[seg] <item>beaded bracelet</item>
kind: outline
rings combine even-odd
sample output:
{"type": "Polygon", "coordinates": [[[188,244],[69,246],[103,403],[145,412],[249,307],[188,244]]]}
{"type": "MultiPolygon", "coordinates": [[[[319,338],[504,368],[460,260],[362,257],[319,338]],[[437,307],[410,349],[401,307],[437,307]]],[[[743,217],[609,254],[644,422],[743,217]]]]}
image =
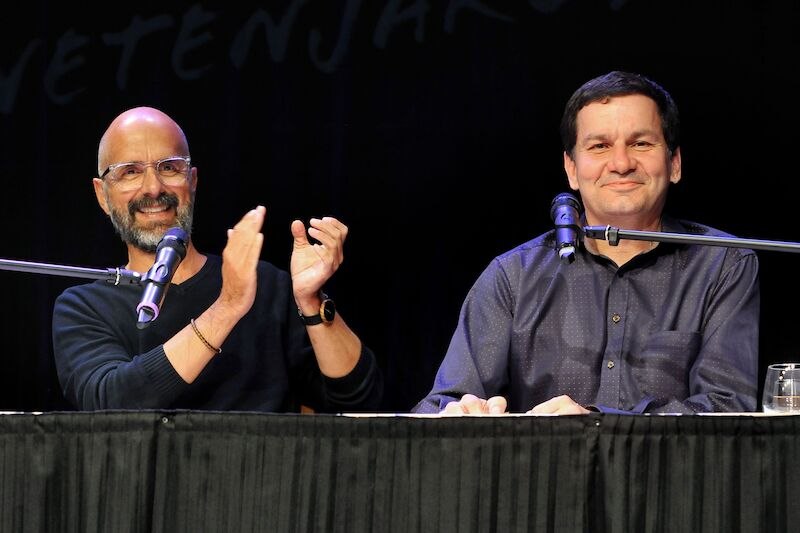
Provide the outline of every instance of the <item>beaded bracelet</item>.
{"type": "Polygon", "coordinates": [[[222,352],[222,348],[216,348],[209,343],[201,333],[195,323],[195,319],[192,318],[190,321],[193,331],[206,347],[217,354],[222,352]]]}

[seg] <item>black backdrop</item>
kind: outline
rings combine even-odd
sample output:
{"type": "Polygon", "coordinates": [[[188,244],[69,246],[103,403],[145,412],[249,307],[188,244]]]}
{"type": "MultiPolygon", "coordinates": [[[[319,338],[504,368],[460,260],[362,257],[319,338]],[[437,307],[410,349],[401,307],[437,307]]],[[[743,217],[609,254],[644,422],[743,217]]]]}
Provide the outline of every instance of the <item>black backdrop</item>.
{"type": "MultiPolygon", "coordinates": [[[[268,207],[263,258],[286,268],[291,244],[289,225],[293,217],[336,215],[351,227],[344,264],[328,288],[346,319],[378,356],[388,382],[383,410],[407,411],[428,391],[455,325],[460,305],[474,279],[494,256],[548,229],[551,197],[567,189],[557,128],[564,102],[583,81],[612,69],[638,70],[670,89],[682,112],[684,179],[672,190],[668,208],[674,215],[704,222],[743,237],[799,241],[794,203],[800,177],[793,165],[798,110],[796,2],[680,2],[661,0],[540,0],[497,2],[473,0],[297,0],[276,2],[166,2],[94,9],[73,3],[27,2],[4,16],[0,52],[0,179],[3,189],[0,258],[102,268],[125,263],[124,249],[94,200],[90,179],[96,172],[96,144],[106,125],[124,108],[149,104],[167,111],[184,127],[199,174],[194,240],[201,252],[221,252],[226,230],[247,210],[260,202],[268,207]]],[[[52,363],[50,316],[53,300],[65,287],[85,280],[1,271],[2,317],[0,336],[0,410],[65,410],[52,363]]],[[[759,251],[762,267],[761,368],[777,360],[800,360],[800,347],[794,337],[798,255],[759,251]]]]}

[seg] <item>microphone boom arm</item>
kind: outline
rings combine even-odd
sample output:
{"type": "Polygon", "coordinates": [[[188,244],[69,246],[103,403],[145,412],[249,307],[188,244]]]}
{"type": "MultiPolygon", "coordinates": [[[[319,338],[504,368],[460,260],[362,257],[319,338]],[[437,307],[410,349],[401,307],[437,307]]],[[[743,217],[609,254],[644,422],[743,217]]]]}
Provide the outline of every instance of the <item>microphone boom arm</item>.
{"type": "Polygon", "coordinates": [[[115,285],[126,284],[141,284],[141,273],[117,267],[102,269],[91,268],[12,260],[0,259],[0,270],[4,270],[62,276],[95,279],[105,279],[106,281],[115,285]]]}
{"type": "Polygon", "coordinates": [[[605,240],[612,246],[616,246],[620,239],[693,244],[701,244],[737,248],[745,248],[796,253],[800,253],[800,243],[783,241],[777,241],[754,239],[745,239],[733,237],[709,236],[693,235],[689,234],[632,230],[625,230],[610,226],[584,226],[583,231],[586,237],[605,240]]]}

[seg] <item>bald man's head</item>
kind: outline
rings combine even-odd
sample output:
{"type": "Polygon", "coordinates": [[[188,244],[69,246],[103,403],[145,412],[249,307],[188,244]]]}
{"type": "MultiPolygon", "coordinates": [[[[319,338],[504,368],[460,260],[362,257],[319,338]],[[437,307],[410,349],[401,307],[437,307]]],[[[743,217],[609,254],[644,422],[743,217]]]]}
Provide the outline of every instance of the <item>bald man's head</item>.
{"type": "Polygon", "coordinates": [[[173,176],[165,177],[159,165],[177,160],[188,163],[190,154],[184,132],[173,119],[161,111],[150,107],[137,107],[123,112],[112,121],[100,140],[98,151],[98,177],[94,181],[95,194],[101,207],[109,216],[116,231],[127,244],[147,252],[154,252],[167,229],[176,225],[191,235],[194,198],[197,179],[197,168],[191,167],[181,172],[182,179],[176,182],[173,176]],[[120,176],[107,172],[113,164],[115,173],[123,172],[126,183],[122,184],[120,176]]]}
{"type": "Polygon", "coordinates": [[[169,116],[160,110],[150,107],[142,106],[127,110],[116,117],[111,123],[101,138],[98,150],[98,174],[102,173],[110,164],[122,162],[113,160],[116,152],[115,148],[120,144],[129,145],[133,136],[142,136],[148,131],[160,131],[164,134],[173,136],[176,154],[189,155],[188,143],[185,134],[178,124],[169,116]]]}

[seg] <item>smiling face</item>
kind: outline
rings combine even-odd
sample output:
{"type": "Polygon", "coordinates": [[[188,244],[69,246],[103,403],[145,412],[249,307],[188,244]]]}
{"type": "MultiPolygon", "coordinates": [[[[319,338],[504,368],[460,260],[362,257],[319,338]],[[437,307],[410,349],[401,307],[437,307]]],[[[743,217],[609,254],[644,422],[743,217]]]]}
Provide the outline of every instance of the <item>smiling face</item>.
{"type": "MultiPolygon", "coordinates": [[[[165,185],[157,173],[154,165],[147,165],[139,189],[121,191],[109,174],[105,179],[94,178],[95,194],[100,205],[109,216],[116,230],[127,244],[146,252],[153,253],[167,229],[177,225],[190,235],[192,222],[193,202],[196,185],[196,168],[192,167],[185,180],[178,185],[165,185]]],[[[188,156],[189,152],[185,137],[179,127],[166,115],[152,108],[137,108],[125,112],[115,119],[102,138],[98,155],[98,165],[100,175],[109,165],[128,162],[151,162],[173,156],[188,156]]]]}
{"type": "Polygon", "coordinates": [[[653,229],[658,227],[669,184],[679,182],[681,174],[680,150],[670,153],[664,138],[658,107],[651,98],[638,94],[611,97],[586,105],[577,113],[576,143],[571,155],[564,153],[564,166],[571,188],[580,191],[586,213],[587,223],[591,225],[612,225],[629,229],[653,229]]]}

